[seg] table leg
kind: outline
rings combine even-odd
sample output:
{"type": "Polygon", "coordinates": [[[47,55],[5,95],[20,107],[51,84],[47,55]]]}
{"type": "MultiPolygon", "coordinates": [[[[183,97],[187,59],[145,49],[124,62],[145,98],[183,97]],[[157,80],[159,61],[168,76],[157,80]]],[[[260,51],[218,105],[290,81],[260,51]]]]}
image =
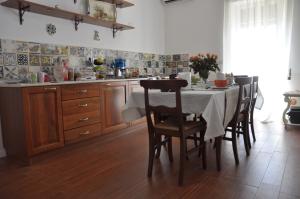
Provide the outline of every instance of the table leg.
{"type": "Polygon", "coordinates": [[[289,109],[290,109],[291,103],[291,98],[289,96],[285,96],[284,100],[287,104],[287,106],[283,113],[282,118],[283,122],[285,126],[285,128],[287,128],[288,120],[286,117],[286,114],[289,109]]]}

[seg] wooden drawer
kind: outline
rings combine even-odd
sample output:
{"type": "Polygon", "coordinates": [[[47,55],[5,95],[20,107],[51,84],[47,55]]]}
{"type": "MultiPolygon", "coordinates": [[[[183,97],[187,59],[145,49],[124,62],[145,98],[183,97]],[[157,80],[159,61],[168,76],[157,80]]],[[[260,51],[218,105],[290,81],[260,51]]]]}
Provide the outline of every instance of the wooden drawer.
{"type": "Polygon", "coordinates": [[[65,140],[66,143],[71,143],[76,142],[92,137],[96,136],[101,134],[101,124],[94,124],[96,125],[91,125],[78,128],[70,130],[64,132],[65,140]]]}
{"type": "Polygon", "coordinates": [[[100,98],[98,97],[92,97],[94,98],[77,99],[75,100],[63,101],[63,115],[65,116],[82,113],[92,112],[96,110],[100,110],[100,98]]]}
{"type": "Polygon", "coordinates": [[[91,112],[81,113],[69,115],[65,115],[63,116],[64,130],[67,130],[75,128],[93,124],[101,122],[100,121],[100,111],[99,109],[91,112]]]}
{"type": "Polygon", "coordinates": [[[98,97],[100,94],[99,86],[96,84],[79,84],[77,85],[67,85],[62,87],[62,100],[78,99],[83,98],[94,97],[98,97]]]}

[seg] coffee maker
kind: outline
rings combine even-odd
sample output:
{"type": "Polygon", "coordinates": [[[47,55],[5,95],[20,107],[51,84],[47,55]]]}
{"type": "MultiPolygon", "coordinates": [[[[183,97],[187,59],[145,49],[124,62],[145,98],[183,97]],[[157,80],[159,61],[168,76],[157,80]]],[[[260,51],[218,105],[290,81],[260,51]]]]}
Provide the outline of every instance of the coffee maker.
{"type": "Polygon", "coordinates": [[[121,58],[117,58],[116,60],[115,58],[115,64],[114,62],[115,68],[115,77],[118,78],[124,78],[125,74],[126,66],[126,60],[121,58]]]}

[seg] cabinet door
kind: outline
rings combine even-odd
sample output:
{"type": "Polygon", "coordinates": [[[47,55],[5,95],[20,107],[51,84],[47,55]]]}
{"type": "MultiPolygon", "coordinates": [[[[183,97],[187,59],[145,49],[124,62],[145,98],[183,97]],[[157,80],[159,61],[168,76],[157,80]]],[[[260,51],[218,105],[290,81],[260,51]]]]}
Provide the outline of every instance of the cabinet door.
{"type": "Polygon", "coordinates": [[[46,151],[61,147],[64,145],[62,122],[61,92],[59,87],[52,86],[50,87],[37,87],[25,88],[23,93],[24,97],[24,105],[25,123],[27,135],[27,142],[29,155],[34,155],[46,151]]]}
{"type": "MultiPolygon", "coordinates": [[[[140,81],[129,81],[128,88],[129,94],[129,98],[132,92],[143,92],[144,90],[144,88],[140,85],[140,81]]],[[[130,122],[131,127],[132,126],[144,123],[146,122],[146,117],[142,117],[144,118],[140,118],[136,120],[130,122]]]]}
{"type": "Polygon", "coordinates": [[[103,122],[103,127],[104,133],[106,133],[114,130],[121,129],[127,126],[128,125],[123,122],[122,113],[122,109],[126,102],[127,94],[127,83],[125,82],[116,82],[112,83],[104,84],[101,87],[102,98],[103,122]]]}

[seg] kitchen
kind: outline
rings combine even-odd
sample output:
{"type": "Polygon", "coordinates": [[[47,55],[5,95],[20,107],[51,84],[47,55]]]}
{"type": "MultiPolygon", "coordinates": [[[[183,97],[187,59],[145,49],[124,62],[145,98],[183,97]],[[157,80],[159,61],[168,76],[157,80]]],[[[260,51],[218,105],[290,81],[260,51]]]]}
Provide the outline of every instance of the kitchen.
{"type": "MultiPolygon", "coordinates": [[[[177,192],[179,197],[184,197],[184,192],[192,194],[192,186],[207,186],[213,196],[219,196],[221,190],[212,187],[215,182],[231,191],[225,198],[234,198],[233,194],[243,198],[245,194],[253,198],[266,195],[270,198],[289,196],[295,198],[300,196],[296,189],[297,181],[291,186],[281,164],[275,168],[282,173],[282,184],[263,178],[248,179],[241,183],[237,180],[217,179],[205,172],[217,173],[214,161],[213,149],[209,149],[208,162],[208,171],[204,171],[196,166],[198,159],[194,157],[190,158],[185,190],[177,190],[177,168],[169,169],[164,150],[162,150],[161,167],[155,162],[153,178],[149,183],[146,173],[148,150],[146,122],[144,118],[124,123],[122,111],[132,92],[142,90],[139,81],[152,76],[167,76],[174,73],[189,72],[190,56],[200,52],[209,52],[217,54],[219,58],[218,62],[221,70],[224,64],[223,55],[223,30],[224,2],[219,0],[184,0],[167,3],[157,0],[142,0],[128,1],[131,6],[117,8],[117,23],[123,25],[123,29],[109,28],[105,24],[95,25],[86,18],[87,5],[85,0],[71,1],[57,1],[35,0],[30,2],[33,9],[26,10],[25,2],[22,18],[16,9],[4,5],[0,6],[0,29],[2,69],[1,101],[2,133],[0,140],[1,173],[0,185],[0,196],[18,198],[26,198],[60,196],[64,198],[72,197],[107,198],[159,197],[164,189],[168,190],[164,197],[170,197],[177,192]],[[22,191],[18,194],[9,178],[15,179],[29,168],[35,168],[33,182],[26,191],[26,182],[19,187],[22,191]],[[63,11],[70,13],[79,13],[83,16],[82,20],[71,20],[61,16],[63,11]],[[70,165],[80,163],[76,170],[67,172],[68,176],[64,176],[60,169],[65,170],[64,164],[68,164],[69,159],[70,165]],[[63,181],[68,183],[64,190],[63,183],[55,192],[55,184],[59,179],[59,175],[63,175],[63,181]],[[41,179],[40,191],[33,193],[32,187],[41,179]],[[17,156],[16,163],[6,163],[9,156],[17,156]],[[131,177],[127,173],[134,177],[133,184],[126,186],[126,179],[131,177]],[[94,162],[104,166],[93,174],[88,172],[96,171],[98,166],[89,166],[94,162]],[[89,173],[85,180],[82,174],[76,175],[81,169],[89,173]],[[99,65],[99,70],[78,69],[99,65]],[[28,140],[28,132],[40,132],[28,140]],[[67,178],[80,178],[78,185],[67,178]],[[48,169],[54,172],[53,176],[43,173],[48,169]],[[6,164],[13,165],[12,171],[6,170],[6,164]],[[6,145],[2,146],[3,139],[6,130],[6,145]],[[34,6],[39,8],[45,11],[34,11],[34,6]],[[136,192],[128,190],[138,186],[136,192]],[[105,186],[104,178],[110,178],[105,186]],[[17,78],[25,83],[15,82],[17,78]],[[53,79],[61,79],[53,84],[53,79]],[[107,170],[116,169],[110,174],[107,170]],[[165,179],[168,185],[162,185],[165,179]],[[100,177],[99,181],[92,175],[100,177]],[[53,121],[50,125],[45,121],[53,121]],[[70,69],[63,71],[65,66],[70,69]],[[156,188],[150,187],[156,183],[156,188]],[[125,165],[129,167],[126,172],[125,165]]],[[[291,138],[300,139],[296,130],[291,130],[292,135],[286,138],[281,134],[283,127],[280,121],[264,125],[257,121],[258,140],[250,157],[255,163],[260,164],[261,168],[248,165],[245,158],[241,158],[242,168],[248,168],[257,175],[260,171],[267,176],[272,173],[267,165],[272,165],[271,159],[281,158],[289,163],[300,144],[292,142],[291,138]],[[275,142],[267,144],[266,134],[270,134],[271,129],[275,129],[276,135],[269,138],[275,142]],[[277,148],[278,140],[282,141],[285,145],[277,148]],[[284,151],[294,149],[287,156],[284,151]],[[288,143],[292,143],[291,148],[285,148],[288,143]],[[264,162],[264,156],[268,161],[264,162]]],[[[295,1],[291,48],[290,65],[293,71],[288,89],[298,89],[299,74],[297,66],[298,61],[299,33],[300,24],[297,18],[300,12],[299,2],[295,1]]],[[[223,175],[230,178],[235,167],[232,162],[231,147],[224,143],[223,153],[228,152],[223,159],[223,175]]],[[[209,197],[209,192],[199,187],[199,194],[209,197]]],[[[278,112],[283,113],[284,105],[279,107],[278,112]]],[[[176,144],[174,151],[178,152],[176,144]]]]}

